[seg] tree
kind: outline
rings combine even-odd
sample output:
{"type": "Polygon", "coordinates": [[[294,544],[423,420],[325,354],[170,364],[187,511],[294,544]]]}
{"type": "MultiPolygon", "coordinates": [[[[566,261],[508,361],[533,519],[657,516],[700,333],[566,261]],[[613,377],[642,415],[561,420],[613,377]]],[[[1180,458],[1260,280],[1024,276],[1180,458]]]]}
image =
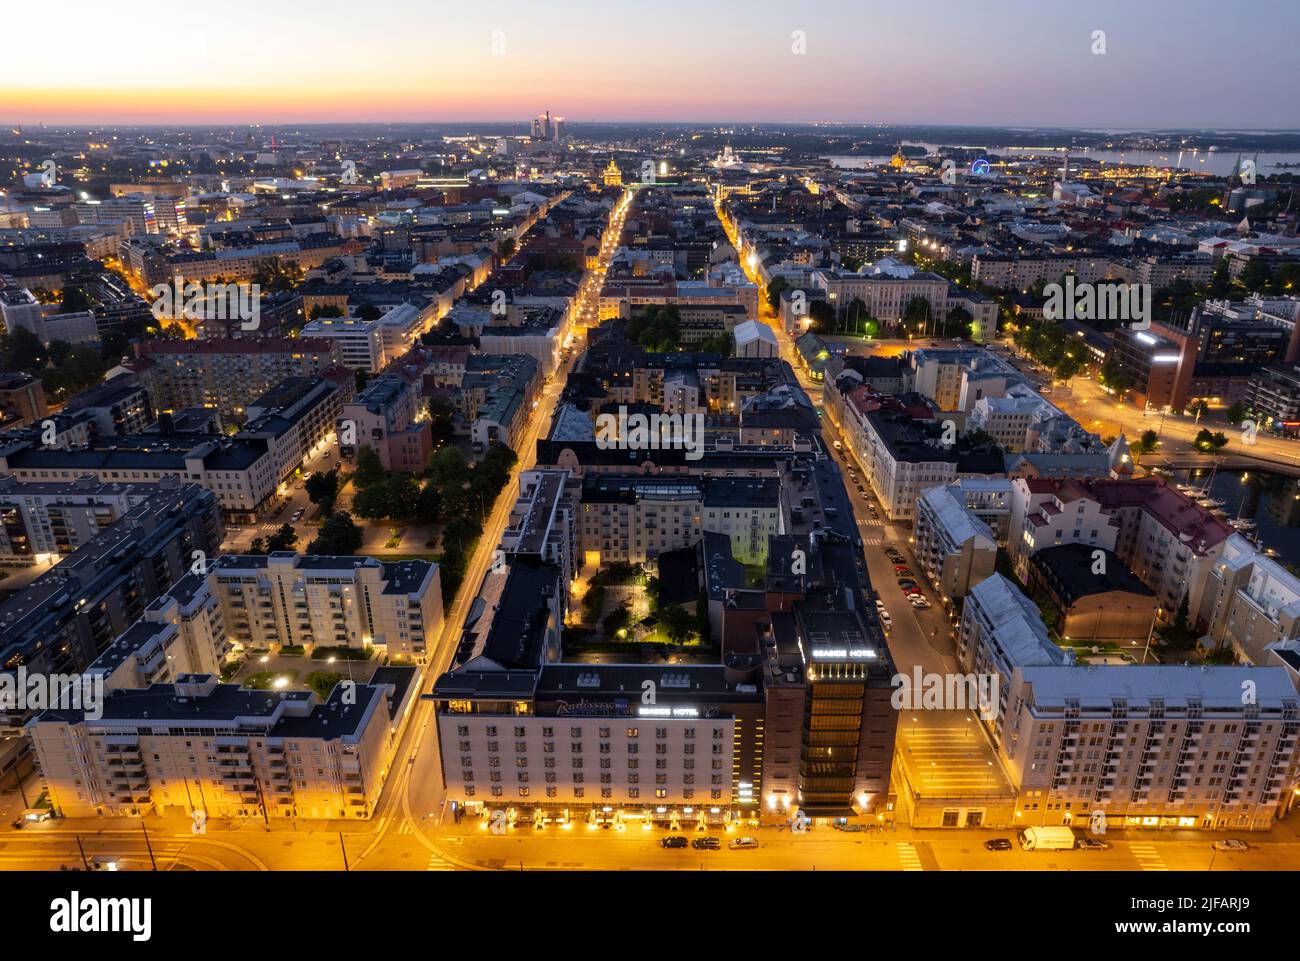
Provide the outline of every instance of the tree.
{"type": "Polygon", "coordinates": [[[1227,445],[1229,439],[1221,432],[1212,432],[1207,429],[1201,429],[1196,436],[1193,443],[1196,448],[1204,452],[1214,452],[1227,445]]]}
{"type": "Polygon", "coordinates": [[[316,538],[310,543],[307,553],[312,554],[337,555],[353,555],[363,544],[363,531],[354,523],[350,514],[346,512],[336,512],[330,516],[320,528],[316,538]]]}
{"type": "Polygon", "coordinates": [[[923,332],[923,325],[928,321],[931,309],[930,302],[924,297],[917,296],[910,299],[905,307],[903,314],[903,321],[906,328],[910,330],[917,330],[918,334],[923,332]]]}
{"type": "Polygon", "coordinates": [[[24,371],[37,374],[47,364],[48,354],[44,345],[32,332],[24,328],[18,327],[0,335],[0,370],[11,372],[24,371]]]}
{"type": "Polygon", "coordinates": [[[602,627],[607,638],[617,636],[620,631],[624,631],[631,624],[631,611],[626,603],[620,603],[616,608],[605,616],[602,621],[602,627]]]}
{"type": "Polygon", "coordinates": [[[339,306],[332,304],[319,304],[311,309],[309,313],[309,320],[315,320],[321,318],[339,318],[343,316],[343,311],[339,306]]]}
{"type": "Polygon", "coordinates": [[[49,342],[48,349],[49,359],[50,363],[57,367],[61,366],[72,348],[72,344],[66,341],[56,339],[49,342]]]}
{"type": "Polygon", "coordinates": [[[682,644],[694,633],[695,625],[694,618],[681,605],[672,604],[663,608],[659,613],[659,620],[665,633],[672,642],[682,644]]]}
{"type": "Polygon", "coordinates": [[[780,296],[783,291],[790,289],[790,286],[784,277],[777,276],[773,278],[766,288],[766,298],[769,306],[774,314],[779,312],[780,296]]]}
{"type": "Polygon", "coordinates": [[[320,505],[332,504],[337,495],[338,487],[338,468],[325,472],[314,472],[306,479],[305,488],[311,503],[320,505]]]}
{"type": "Polygon", "coordinates": [[[379,319],[382,313],[378,307],[373,304],[367,303],[362,305],[357,312],[357,317],[363,321],[371,321],[379,319]]]}
{"type": "Polygon", "coordinates": [[[1142,433],[1137,446],[1138,451],[1142,453],[1150,453],[1156,450],[1159,442],[1159,438],[1157,432],[1151,428],[1142,433]]]}
{"type": "Polygon", "coordinates": [[[423,524],[432,524],[437,522],[441,516],[442,502],[441,493],[433,483],[429,482],[421,489],[416,501],[413,518],[417,522],[423,524]]]}
{"type": "Polygon", "coordinates": [[[498,261],[503,262],[508,261],[514,254],[517,248],[516,240],[512,237],[508,237],[501,240],[497,246],[497,257],[498,261]]]}
{"type": "Polygon", "coordinates": [[[255,537],[250,543],[248,553],[255,555],[264,555],[268,553],[264,540],[260,537],[255,537]]]}
{"type": "Polygon", "coordinates": [[[626,336],[629,342],[645,347],[648,351],[662,353],[676,352],[680,338],[680,316],[677,305],[649,305],[629,319],[626,328],[626,336]]]}
{"type": "Polygon", "coordinates": [[[1225,410],[1225,417],[1228,423],[1235,424],[1239,424],[1245,416],[1246,412],[1245,406],[1239,402],[1235,402],[1225,410]]]}
{"type": "Polygon", "coordinates": [[[434,452],[430,459],[426,473],[431,481],[440,491],[445,499],[453,489],[458,489],[469,480],[470,470],[463,451],[459,447],[449,446],[434,452]]]}
{"type": "Polygon", "coordinates": [[[1270,269],[1268,263],[1257,258],[1249,260],[1238,276],[1238,283],[1251,292],[1261,292],[1268,285],[1270,278],[1270,269]]]}
{"type": "Polygon", "coordinates": [[[75,313],[88,310],[93,306],[90,299],[81,287],[71,286],[65,286],[62,291],[60,305],[62,313],[75,313]]]}
{"type": "Polygon", "coordinates": [[[1186,413],[1198,419],[1205,416],[1209,410],[1209,403],[1204,399],[1197,399],[1189,404],[1186,410],[1186,413]]]}
{"type": "Polygon", "coordinates": [[[266,543],[267,553],[292,550],[299,540],[298,534],[290,524],[285,523],[273,534],[269,537],[266,543]]]}
{"type": "Polygon", "coordinates": [[[374,449],[367,445],[362,445],[357,452],[353,480],[357,488],[363,488],[382,479],[386,475],[378,454],[374,449]]]}
{"type": "Polygon", "coordinates": [[[454,441],[455,433],[454,426],[455,406],[449,398],[435,396],[428,399],[427,408],[432,426],[432,446],[437,449],[454,441]]]}
{"type": "Polygon", "coordinates": [[[943,323],[943,336],[966,336],[971,333],[970,326],[973,320],[972,314],[965,307],[957,306],[949,311],[943,323]]]}

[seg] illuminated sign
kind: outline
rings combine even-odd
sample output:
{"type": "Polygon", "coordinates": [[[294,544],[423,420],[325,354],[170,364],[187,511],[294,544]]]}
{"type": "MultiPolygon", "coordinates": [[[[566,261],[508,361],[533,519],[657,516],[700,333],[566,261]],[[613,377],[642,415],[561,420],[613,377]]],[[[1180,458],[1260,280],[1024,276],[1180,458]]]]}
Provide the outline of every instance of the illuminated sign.
{"type": "Polygon", "coordinates": [[[1179,355],[1175,354],[1159,354],[1152,357],[1152,363],[1175,363],[1179,361],[1179,355]]]}
{"type": "Polygon", "coordinates": [[[814,659],[874,659],[877,655],[871,648],[812,648],[812,655],[814,659]]]}
{"type": "Polygon", "coordinates": [[[689,707],[664,707],[642,706],[638,708],[638,715],[648,717],[699,717],[699,708],[689,707]]]}

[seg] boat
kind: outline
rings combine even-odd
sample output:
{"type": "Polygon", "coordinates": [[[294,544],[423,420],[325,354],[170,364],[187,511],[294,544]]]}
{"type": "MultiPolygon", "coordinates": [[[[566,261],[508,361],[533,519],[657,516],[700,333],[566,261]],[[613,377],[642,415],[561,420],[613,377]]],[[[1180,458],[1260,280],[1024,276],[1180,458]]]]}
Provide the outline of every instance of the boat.
{"type": "Polygon", "coordinates": [[[1246,518],[1236,518],[1229,522],[1234,529],[1240,532],[1246,532],[1255,530],[1258,526],[1253,520],[1246,518]]]}
{"type": "Polygon", "coordinates": [[[1196,500],[1197,505],[1210,510],[1221,508],[1225,505],[1225,501],[1210,497],[1202,497],[1196,500]]]}

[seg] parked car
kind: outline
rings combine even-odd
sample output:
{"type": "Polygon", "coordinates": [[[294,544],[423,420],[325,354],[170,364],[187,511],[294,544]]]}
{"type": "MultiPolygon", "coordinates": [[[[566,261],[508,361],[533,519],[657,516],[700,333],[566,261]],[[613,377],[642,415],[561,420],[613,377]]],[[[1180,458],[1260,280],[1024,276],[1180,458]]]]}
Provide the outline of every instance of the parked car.
{"type": "Polygon", "coordinates": [[[1013,844],[1009,839],[1003,838],[995,838],[984,841],[984,845],[985,849],[991,851],[1009,851],[1013,849],[1013,844]]]}
{"type": "Polygon", "coordinates": [[[917,582],[910,577],[905,576],[897,578],[898,587],[908,590],[916,587],[917,582]]]}
{"type": "Polygon", "coordinates": [[[885,605],[882,599],[877,598],[875,601],[875,605],[878,611],[882,611],[885,609],[885,605]]]}
{"type": "Polygon", "coordinates": [[[299,523],[305,515],[305,508],[300,508],[294,512],[291,518],[291,523],[299,523]]]}
{"type": "Polygon", "coordinates": [[[1249,845],[1245,842],[1238,839],[1229,838],[1215,841],[1213,845],[1214,850],[1219,851],[1244,851],[1249,849],[1249,845]]]}
{"type": "Polygon", "coordinates": [[[1088,837],[1082,837],[1078,842],[1078,848],[1085,850],[1107,850],[1111,848],[1111,844],[1098,838],[1088,837]]]}
{"type": "Polygon", "coordinates": [[[759,847],[759,843],[756,838],[748,836],[744,836],[730,840],[728,847],[733,850],[748,849],[754,849],[759,847]]]}
{"type": "Polygon", "coordinates": [[[922,599],[918,600],[913,600],[912,607],[917,610],[927,610],[931,608],[929,602],[922,599]]]}
{"type": "Polygon", "coordinates": [[[660,843],[663,848],[684,848],[688,846],[689,842],[688,837],[678,835],[676,836],[669,836],[662,838],[660,843]]]}
{"type": "Polygon", "coordinates": [[[905,573],[909,572],[909,568],[908,565],[900,563],[895,563],[894,569],[896,574],[905,573]]]}
{"type": "Polygon", "coordinates": [[[719,838],[711,836],[697,838],[692,841],[692,847],[699,850],[717,850],[721,848],[721,843],[719,838]]]}

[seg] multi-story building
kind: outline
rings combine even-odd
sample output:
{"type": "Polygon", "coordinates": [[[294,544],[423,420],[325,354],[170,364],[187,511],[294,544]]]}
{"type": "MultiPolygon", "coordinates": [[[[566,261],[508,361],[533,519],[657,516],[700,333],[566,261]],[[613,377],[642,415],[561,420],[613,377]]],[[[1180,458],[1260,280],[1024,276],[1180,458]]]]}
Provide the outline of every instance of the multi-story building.
{"type": "Polygon", "coordinates": [[[340,362],[336,345],[328,341],[308,338],[237,338],[201,340],[153,341],[139,345],[137,360],[128,365],[138,373],[141,382],[148,390],[156,411],[167,411],[199,406],[216,407],[226,416],[242,417],[249,400],[260,396],[288,377],[311,377],[340,362]]]}
{"type": "Polygon", "coordinates": [[[21,482],[13,476],[0,476],[0,564],[28,565],[57,560],[80,548],[131,511],[136,505],[164,491],[163,485],[147,483],[104,483],[87,476],[70,482],[21,482]]]}
{"type": "Polygon", "coordinates": [[[596,473],[584,476],[578,540],[588,563],[643,563],[665,552],[683,548],[698,542],[704,530],[727,535],[737,556],[758,564],[766,557],[767,537],[783,532],[779,485],[775,478],[705,478],[694,476],[596,473]]]}
{"type": "Polygon", "coordinates": [[[1268,664],[1266,650],[1271,645],[1300,638],[1300,579],[1240,535],[1234,534],[1226,541],[1223,551],[1210,571],[1200,610],[1200,619],[1208,624],[1207,634],[1218,646],[1231,650],[1237,659],[1254,664],[1268,664]]]}
{"type": "Polygon", "coordinates": [[[246,648],[321,647],[373,648],[393,657],[424,663],[443,620],[439,567],[435,563],[413,560],[384,563],[372,558],[297,555],[289,551],[268,555],[226,555],[217,559],[210,573],[233,642],[246,648]]]}
{"type": "Polygon", "coordinates": [[[45,417],[49,413],[43,387],[40,380],[29,374],[20,372],[0,372],[0,425],[7,429],[23,427],[45,417]]]}
{"type": "Polygon", "coordinates": [[[1042,549],[1069,543],[1114,551],[1141,581],[1155,592],[1163,620],[1175,615],[1185,596],[1194,619],[1202,608],[1202,599],[1208,577],[1233,529],[1170,485],[1157,478],[1076,481],[1039,478],[1015,479],[1015,507],[1008,546],[1016,575],[1027,581],[1029,557],[1042,549]]]}
{"type": "Polygon", "coordinates": [[[1300,364],[1275,364],[1256,369],[1248,380],[1244,402],[1248,410],[1254,415],[1259,426],[1294,436],[1300,429],[1300,364]]]}
{"type": "Polygon", "coordinates": [[[335,422],[340,412],[342,391],[334,380],[321,377],[291,377],[283,381],[256,400],[249,403],[245,412],[247,419],[243,427],[235,436],[239,439],[259,439],[266,442],[274,460],[277,482],[286,480],[311,457],[324,451],[333,438],[335,422]]]}
{"type": "Polygon", "coordinates": [[[1114,552],[1077,543],[1070,543],[1043,549],[1031,557],[1028,591],[1031,596],[1045,599],[1055,611],[1057,635],[1074,642],[1135,645],[1150,641],[1155,625],[1158,606],[1154,593],[1140,581],[1114,552]]]}
{"type": "Polygon", "coordinates": [[[418,383],[399,374],[383,374],[369,381],[361,391],[339,410],[335,432],[338,439],[341,458],[346,461],[354,461],[361,447],[369,447],[377,454],[385,471],[421,472],[426,467],[432,448],[432,425],[423,418],[422,402],[418,383]]]}
{"type": "Polygon", "coordinates": [[[1017,790],[1015,824],[1023,826],[1087,823],[1099,811],[1108,824],[1130,828],[1268,829],[1273,825],[1284,793],[1293,789],[1297,740],[1300,736],[1300,701],[1285,667],[1161,666],[1103,664],[1078,665],[1051,642],[1036,608],[1006,579],[996,574],[973,589],[964,606],[959,652],[973,670],[999,676],[997,716],[986,722],[1001,761],[1017,790]]]}
{"type": "Polygon", "coordinates": [[[28,731],[53,808],[65,817],[136,816],[153,813],[225,818],[370,818],[379,798],[398,734],[414,700],[416,681],[414,668],[379,668],[367,683],[340,683],[323,699],[309,691],[258,691],[219,682],[212,674],[184,674],[171,683],[113,691],[102,706],[102,716],[91,719],[82,711],[47,712],[32,723],[28,731]]]}
{"type": "Polygon", "coordinates": [[[92,417],[92,437],[117,436],[142,432],[154,421],[154,412],[148,393],[135,377],[119,373],[102,384],[74,396],[64,406],[64,412],[85,411],[92,417]]]}
{"type": "Polygon", "coordinates": [[[996,566],[998,544],[994,531],[972,511],[967,508],[961,485],[942,485],[926,489],[917,500],[914,524],[914,550],[916,558],[946,605],[954,598],[964,597],[973,586],[991,574],[996,566]]]}
{"type": "Polygon", "coordinates": [[[72,449],[43,448],[31,439],[20,439],[0,446],[0,469],[23,481],[70,482],[87,475],[101,482],[156,483],[168,478],[197,483],[216,494],[223,512],[233,520],[258,520],[276,503],[278,476],[275,456],[265,438],[192,437],[143,434],[100,440],[95,446],[72,449]]]}
{"type": "MultiPolygon", "coordinates": [[[[144,611],[144,607],[179,581],[198,559],[214,555],[223,537],[215,497],[194,485],[173,485],[136,504],[120,519],[0,605],[0,670],[13,671],[22,667],[31,674],[64,675],[83,670],[144,611]]],[[[25,765],[28,751],[21,729],[32,713],[10,704],[0,711],[0,779],[25,765]]]]}

